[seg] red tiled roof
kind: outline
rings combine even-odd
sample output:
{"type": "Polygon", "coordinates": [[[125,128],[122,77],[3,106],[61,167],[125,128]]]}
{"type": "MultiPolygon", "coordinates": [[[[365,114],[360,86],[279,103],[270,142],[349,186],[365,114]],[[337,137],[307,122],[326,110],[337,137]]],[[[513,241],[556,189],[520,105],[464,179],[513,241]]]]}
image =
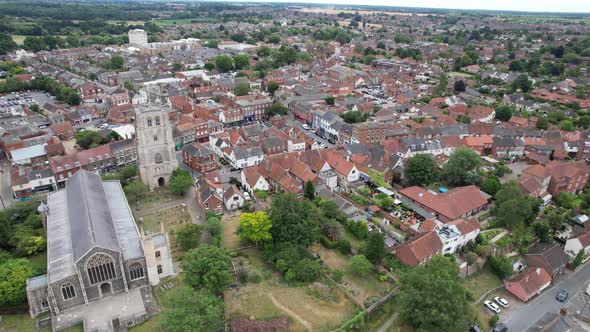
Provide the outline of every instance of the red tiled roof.
{"type": "Polygon", "coordinates": [[[452,220],[456,219],[469,212],[485,205],[488,201],[476,186],[469,186],[453,188],[446,193],[439,194],[435,194],[423,188],[416,186],[405,188],[399,191],[399,193],[428,208],[452,220]]]}
{"type": "Polygon", "coordinates": [[[442,250],[443,244],[435,231],[431,231],[419,235],[414,239],[399,246],[396,250],[396,255],[403,264],[413,266],[420,264],[431,258],[433,256],[439,254],[442,250]]]}
{"type": "MultiPolygon", "coordinates": [[[[542,287],[551,282],[552,278],[543,267],[535,267],[531,266],[516,276],[509,280],[505,280],[505,284],[512,284],[512,287],[506,287],[507,290],[513,292],[515,283],[525,294],[527,299],[539,292],[542,287]]],[[[522,299],[521,296],[514,294],[518,297],[522,299]]]]}

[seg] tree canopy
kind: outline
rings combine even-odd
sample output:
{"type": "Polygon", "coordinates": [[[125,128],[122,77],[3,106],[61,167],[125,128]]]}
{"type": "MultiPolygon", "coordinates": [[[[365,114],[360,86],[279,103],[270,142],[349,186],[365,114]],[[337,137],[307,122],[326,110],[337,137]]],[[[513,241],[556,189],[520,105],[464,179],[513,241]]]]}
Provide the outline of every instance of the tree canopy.
{"type": "Polygon", "coordinates": [[[28,260],[20,258],[22,259],[10,259],[0,264],[0,306],[12,306],[26,303],[27,299],[26,295],[27,293],[26,289],[27,279],[33,277],[33,266],[28,260]]]}
{"type": "Polygon", "coordinates": [[[232,280],[232,276],[229,270],[230,258],[224,249],[216,246],[205,246],[189,250],[182,259],[181,264],[182,269],[185,273],[185,282],[195,290],[204,287],[210,291],[218,294],[222,293],[232,280]]]}
{"type": "Polygon", "coordinates": [[[512,116],[513,112],[512,108],[510,106],[504,105],[499,105],[495,110],[496,113],[495,116],[496,119],[504,122],[509,121],[512,116]]]}
{"type": "Polygon", "coordinates": [[[270,219],[266,212],[262,211],[258,212],[248,213],[242,213],[240,216],[240,224],[239,233],[240,237],[245,240],[250,241],[258,245],[263,242],[269,242],[272,238],[270,231],[272,224],[270,219]]]}
{"type": "Polygon", "coordinates": [[[191,174],[188,171],[178,168],[172,172],[169,183],[170,189],[172,192],[178,195],[182,195],[192,186],[193,182],[191,174]]]}
{"type": "Polygon", "coordinates": [[[216,297],[208,291],[203,289],[196,291],[188,287],[185,286],[172,289],[165,299],[166,310],[162,311],[162,320],[158,322],[158,326],[162,331],[177,332],[193,331],[198,332],[219,331],[223,329],[223,318],[224,310],[223,301],[220,297],[216,297]]]}
{"type": "Polygon", "coordinates": [[[469,148],[461,147],[456,149],[449,158],[449,159],[443,168],[443,177],[450,185],[469,185],[477,183],[479,179],[479,168],[481,164],[480,156],[476,152],[469,148]]]}
{"type": "Polygon", "coordinates": [[[438,179],[438,173],[437,166],[436,162],[432,156],[428,154],[418,154],[408,159],[406,163],[404,171],[404,175],[409,184],[421,186],[425,186],[429,185],[434,182],[438,179]]]}
{"type": "Polygon", "coordinates": [[[184,225],[178,229],[175,233],[176,240],[176,244],[179,246],[182,251],[187,251],[194,248],[198,247],[200,242],[201,232],[201,225],[193,224],[193,223],[184,225]]]}
{"type": "Polygon", "coordinates": [[[495,216],[498,223],[511,229],[522,227],[528,225],[534,221],[539,210],[540,203],[534,198],[526,194],[521,191],[517,182],[513,181],[509,181],[503,185],[501,189],[495,194],[496,206],[492,211],[495,216]]]}
{"type": "Polygon", "coordinates": [[[403,286],[398,294],[400,317],[419,331],[439,331],[443,332],[466,331],[469,325],[469,321],[472,317],[469,305],[471,294],[463,285],[458,276],[459,270],[457,264],[444,256],[435,256],[430,261],[423,265],[415,267],[402,275],[401,282],[403,286]]]}
{"type": "Polygon", "coordinates": [[[319,235],[319,214],[314,204],[308,200],[299,200],[296,195],[289,193],[281,193],[273,196],[269,215],[272,225],[270,232],[272,236],[273,243],[290,243],[307,247],[318,239],[319,235]]]}

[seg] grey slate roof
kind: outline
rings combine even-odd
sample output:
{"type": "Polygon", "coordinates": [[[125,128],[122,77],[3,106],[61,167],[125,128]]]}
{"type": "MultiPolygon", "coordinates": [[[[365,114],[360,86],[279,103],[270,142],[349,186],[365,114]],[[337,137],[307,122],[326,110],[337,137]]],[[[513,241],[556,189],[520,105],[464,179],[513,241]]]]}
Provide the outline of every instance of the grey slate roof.
{"type": "Polygon", "coordinates": [[[50,283],[64,278],[75,273],[75,263],[94,247],[100,247],[122,253],[125,260],[144,256],[139,235],[137,228],[121,186],[118,181],[102,181],[99,175],[84,170],[80,170],[68,180],[65,189],[49,194],[48,199],[49,213],[47,225],[48,251],[48,277],[50,283]]]}

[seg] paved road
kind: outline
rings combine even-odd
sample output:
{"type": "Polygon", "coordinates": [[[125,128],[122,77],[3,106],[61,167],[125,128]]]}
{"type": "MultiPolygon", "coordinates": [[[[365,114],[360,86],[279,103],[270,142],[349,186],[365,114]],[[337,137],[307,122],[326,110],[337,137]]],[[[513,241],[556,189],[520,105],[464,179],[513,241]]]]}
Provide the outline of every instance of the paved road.
{"type": "Polygon", "coordinates": [[[586,263],[583,267],[572,273],[567,279],[563,280],[542,293],[541,295],[530,302],[511,312],[509,318],[504,322],[511,331],[524,331],[547,312],[551,312],[558,313],[561,307],[566,304],[579,292],[585,290],[590,280],[590,263],[586,263]],[[565,289],[569,292],[569,297],[565,304],[557,301],[555,297],[560,290],[565,289]]]}
{"type": "Polygon", "coordinates": [[[324,144],[328,147],[332,147],[335,145],[328,142],[327,139],[324,139],[318,136],[314,133],[310,131],[303,129],[302,124],[301,122],[296,120],[292,117],[287,117],[286,122],[286,124],[293,127],[297,127],[301,128],[306,135],[310,137],[316,141],[320,142],[320,144],[324,144]]]}
{"type": "Polygon", "coordinates": [[[0,203],[0,208],[4,208],[8,207],[14,203],[14,198],[13,200],[12,192],[10,176],[10,166],[2,164],[0,168],[0,195],[3,203],[3,207],[0,203]]]}

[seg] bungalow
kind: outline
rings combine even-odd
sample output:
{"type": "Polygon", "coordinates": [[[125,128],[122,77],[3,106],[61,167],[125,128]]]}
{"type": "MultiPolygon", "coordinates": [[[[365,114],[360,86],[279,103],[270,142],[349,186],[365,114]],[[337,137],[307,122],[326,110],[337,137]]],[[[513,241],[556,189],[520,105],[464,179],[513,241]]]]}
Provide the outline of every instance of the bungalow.
{"type": "Polygon", "coordinates": [[[414,186],[402,189],[398,192],[402,197],[407,199],[416,204],[420,207],[431,213],[441,221],[447,223],[454,220],[471,216],[485,209],[489,203],[490,196],[482,192],[475,185],[454,188],[445,193],[438,194],[420,187],[414,186]]]}
{"type": "Polygon", "coordinates": [[[543,267],[539,267],[531,266],[516,276],[511,279],[504,280],[504,286],[506,290],[524,302],[526,302],[540,293],[551,284],[552,278],[543,267]]]}

